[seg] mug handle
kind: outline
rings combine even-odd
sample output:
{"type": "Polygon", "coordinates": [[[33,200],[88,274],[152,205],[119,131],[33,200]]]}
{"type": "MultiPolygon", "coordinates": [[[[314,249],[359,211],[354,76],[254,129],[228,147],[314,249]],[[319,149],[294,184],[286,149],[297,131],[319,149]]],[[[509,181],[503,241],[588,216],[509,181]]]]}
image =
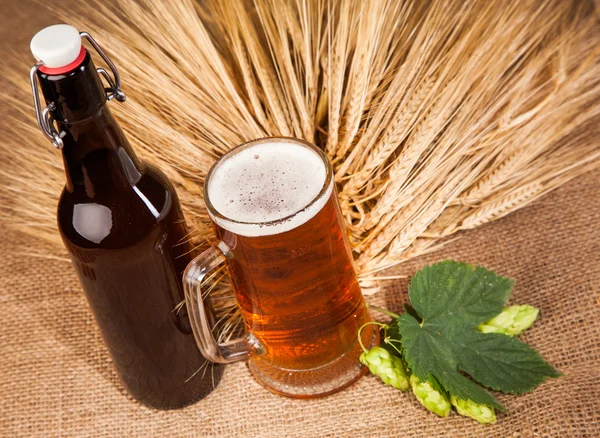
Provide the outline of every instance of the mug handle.
{"type": "Polygon", "coordinates": [[[183,284],[186,303],[193,333],[200,351],[208,361],[220,363],[229,363],[247,359],[250,355],[259,354],[263,348],[258,340],[250,333],[244,337],[220,343],[216,340],[210,323],[212,319],[207,313],[201,288],[202,281],[208,273],[226,261],[226,255],[230,255],[229,248],[221,241],[217,246],[212,246],[191,261],[186,268],[183,275],[183,284]]]}

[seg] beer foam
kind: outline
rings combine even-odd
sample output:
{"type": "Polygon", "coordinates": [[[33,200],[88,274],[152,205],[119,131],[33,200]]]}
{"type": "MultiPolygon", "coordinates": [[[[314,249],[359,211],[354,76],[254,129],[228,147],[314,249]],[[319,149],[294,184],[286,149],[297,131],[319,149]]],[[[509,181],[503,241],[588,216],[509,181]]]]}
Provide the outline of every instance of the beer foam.
{"type": "Polygon", "coordinates": [[[333,179],[325,194],[311,204],[319,194],[325,183],[327,171],[322,159],[316,152],[305,146],[291,142],[261,142],[246,148],[224,160],[214,170],[208,183],[208,196],[213,206],[225,218],[216,216],[209,211],[210,216],[219,226],[236,234],[252,237],[277,234],[294,229],[308,221],[320,211],[329,199],[333,188],[333,179]],[[267,223],[280,220],[292,216],[287,220],[271,224],[267,223]]]}

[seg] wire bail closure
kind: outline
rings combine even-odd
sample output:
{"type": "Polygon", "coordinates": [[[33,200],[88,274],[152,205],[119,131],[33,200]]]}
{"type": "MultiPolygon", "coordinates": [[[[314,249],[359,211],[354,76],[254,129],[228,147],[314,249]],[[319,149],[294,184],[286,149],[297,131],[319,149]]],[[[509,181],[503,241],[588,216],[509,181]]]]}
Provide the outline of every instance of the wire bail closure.
{"type": "MultiPolygon", "coordinates": [[[[58,132],[54,125],[54,120],[50,112],[56,108],[55,103],[51,102],[42,110],[40,97],[38,89],[37,71],[45,64],[40,61],[33,66],[30,71],[30,79],[37,122],[42,132],[52,143],[55,148],[62,149],[64,145],[62,138],[67,134],[63,131],[58,132]]],[[[109,57],[105,53],[91,35],[84,31],[79,33],[80,36],[88,40],[89,42],[109,67],[112,73],[112,78],[105,69],[101,67],[96,69],[99,74],[105,79],[109,86],[104,88],[106,95],[108,101],[115,99],[120,102],[126,101],[126,95],[121,89],[121,83],[119,74],[116,67],[109,57]]]]}

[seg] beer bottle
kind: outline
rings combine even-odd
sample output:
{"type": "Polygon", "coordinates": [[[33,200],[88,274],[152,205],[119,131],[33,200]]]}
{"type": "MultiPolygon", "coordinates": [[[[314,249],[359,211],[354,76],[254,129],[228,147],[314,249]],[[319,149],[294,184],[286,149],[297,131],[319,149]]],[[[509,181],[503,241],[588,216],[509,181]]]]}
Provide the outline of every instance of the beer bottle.
{"type": "Polygon", "coordinates": [[[30,75],[38,122],[43,132],[62,152],[66,174],[66,183],[58,204],[58,222],[59,230],[122,382],[132,396],[146,405],[161,409],[179,408],[199,400],[210,393],[221,377],[222,366],[206,362],[197,348],[185,306],[177,311],[177,305],[184,300],[181,277],[193,254],[178,198],[173,186],[162,172],[137,157],[110,110],[107,100],[125,101],[116,68],[90,35],[67,25],[55,25],[42,30],[31,40],[31,50],[38,61],[30,75]],[[91,55],[80,42],[84,36],[112,70],[112,78],[105,69],[95,67],[91,55]],[[37,82],[48,106],[41,109],[37,82]],[[99,73],[109,85],[103,85],[99,73]]]}

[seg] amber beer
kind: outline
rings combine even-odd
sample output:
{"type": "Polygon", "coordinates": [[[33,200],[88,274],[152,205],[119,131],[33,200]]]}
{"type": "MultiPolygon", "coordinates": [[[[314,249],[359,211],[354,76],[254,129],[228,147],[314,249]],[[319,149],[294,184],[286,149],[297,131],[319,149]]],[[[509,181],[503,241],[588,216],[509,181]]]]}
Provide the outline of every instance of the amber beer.
{"type": "Polygon", "coordinates": [[[236,291],[238,303],[248,329],[267,349],[262,359],[277,367],[289,369],[312,369],[326,365],[347,352],[349,347],[355,344],[358,328],[369,319],[352,264],[352,260],[341,224],[343,224],[333,191],[322,209],[307,222],[287,232],[258,237],[249,237],[235,234],[217,225],[217,236],[228,245],[233,256],[228,262],[228,268],[236,291]]]}
{"type": "MultiPolygon", "coordinates": [[[[205,194],[208,208],[218,236],[246,328],[251,337],[250,368],[257,379],[274,392],[299,397],[310,397],[329,393],[347,386],[363,374],[358,359],[361,349],[357,339],[358,329],[370,320],[353,267],[353,261],[334,187],[331,166],[322,152],[312,145],[296,139],[272,138],[248,143],[225,155],[213,168],[207,178],[205,194]]],[[[364,343],[368,348],[377,340],[372,328],[364,331],[364,343]]]]}

